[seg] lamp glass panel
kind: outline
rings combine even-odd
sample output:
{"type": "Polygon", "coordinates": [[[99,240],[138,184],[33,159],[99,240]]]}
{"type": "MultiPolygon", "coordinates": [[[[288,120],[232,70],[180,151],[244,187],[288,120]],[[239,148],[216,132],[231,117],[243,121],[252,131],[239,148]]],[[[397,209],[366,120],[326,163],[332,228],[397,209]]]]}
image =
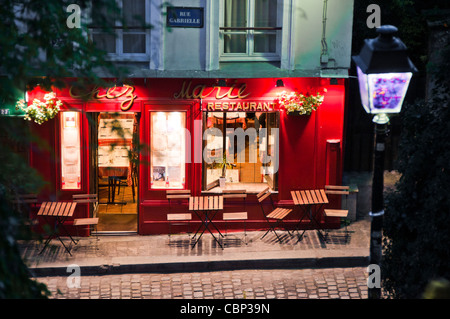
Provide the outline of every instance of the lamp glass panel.
{"type": "Polygon", "coordinates": [[[370,113],[374,114],[381,113],[399,113],[412,76],[412,72],[406,72],[404,73],[390,73],[370,74],[366,75],[367,79],[367,84],[369,89],[368,96],[370,104],[370,113]]]}
{"type": "Polygon", "coordinates": [[[369,98],[368,81],[367,74],[363,73],[359,67],[357,67],[357,70],[359,85],[361,100],[363,106],[367,113],[371,113],[369,105],[369,98]]]}

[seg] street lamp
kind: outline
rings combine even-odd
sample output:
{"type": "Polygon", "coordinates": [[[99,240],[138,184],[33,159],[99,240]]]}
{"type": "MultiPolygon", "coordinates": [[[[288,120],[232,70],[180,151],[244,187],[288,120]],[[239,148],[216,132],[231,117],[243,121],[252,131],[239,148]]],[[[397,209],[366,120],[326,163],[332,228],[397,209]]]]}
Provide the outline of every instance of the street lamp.
{"type": "MultiPolygon", "coordinates": [[[[407,55],[407,49],[404,43],[393,35],[398,31],[396,27],[388,25],[377,28],[378,37],[374,39],[366,39],[359,55],[352,57],[357,67],[359,86],[362,104],[367,113],[374,115],[375,131],[374,165],[372,191],[372,210],[369,214],[371,218],[370,264],[380,265],[382,253],[382,227],[384,211],[383,184],[385,137],[387,133],[387,125],[389,121],[388,114],[395,114],[400,112],[413,72],[417,72],[417,70],[407,55]]],[[[381,287],[369,288],[369,298],[374,299],[381,298],[381,287]]]]}

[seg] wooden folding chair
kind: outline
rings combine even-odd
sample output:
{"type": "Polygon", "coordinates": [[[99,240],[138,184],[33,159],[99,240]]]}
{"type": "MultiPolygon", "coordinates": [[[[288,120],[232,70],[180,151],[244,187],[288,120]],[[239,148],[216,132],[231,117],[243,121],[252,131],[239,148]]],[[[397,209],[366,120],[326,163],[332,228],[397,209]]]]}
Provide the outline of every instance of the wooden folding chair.
{"type": "Polygon", "coordinates": [[[276,227],[281,226],[287,231],[289,235],[291,235],[288,229],[285,227],[284,220],[292,211],[292,209],[282,208],[276,208],[271,197],[270,188],[268,187],[256,195],[264,216],[269,226],[269,228],[266,232],[261,238],[262,240],[270,231],[274,232],[279,242],[281,243],[281,239],[275,230],[276,227]],[[263,202],[267,199],[270,199],[273,210],[268,214],[266,214],[263,206],[263,202]],[[275,220],[275,225],[270,221],[275,220]]]}
{"type": "Polygon", "coordinates": [[[231,199],[242,199],[244,206],[244,211],[236,212],[223,212],[223,219],[225,222],[225,236],[228,235],[227,231],[227,227],[228,221],[244,221],[244,238],[243,242],[247,245],[246,222],[248,218],[248,214],[246,210],[246,199],[247,197],[246,190],[223,190],[223,194],[224,202],[231,199]]]}
{"type": "Polygon", "coordinates": [[[17,210],[25,221],[25,225],[29,226],[33,226],[37,224],[37,219],[32,219],[30,215],[30,211],[37,208],[38,204],[38,198],[37,194],[19,194],[13,202],[13,203],[17,205],[17,210]]]}
{"type": "Polygon", "coordinates": [[[99,220],[98,215],[98,198],[97,194],[81,194],[72,196],[73,202],[76,202],[78,204],[85,203],[89,205],[92,203],[93,207],[92,217],[84,218],[80,218],[74,219],[73,226],[76,226],[77,232],[77,237],[79,237],[78,229],[81,227],[85,227],[89,230],[95,229],[96,239],[96,246],[98,250],[98,233],[97,228],[99,220]]]}
{"type": "MultiPolygon", "coordinates": [[[[340,218],[341,224],[345,224],[345,231],[346,235],[345,239],[346,243],[348,239],[348,234],[349,234],[347,226],[349,224],[348,215],[348,209],[333,209],[324,209],[324,213],[325,217],[340,218]]],[[[345,196],[345,203],[346,203],[345,207],[347,207],[349,191],[349,186],[326,185],[325,188],[325,192],[327,196],[332,195],[345,196]]],[[[326,238],[328,235],[328,231],[325,236],[326,238]]]]}
{"type": "Polygon", "coordinates": [[[188,225],[188,229],[187,234],[190,235],[190,223],[192,219],[192,214],[184,212],[183,213],[177,212],[172,212],[172,204],[174,200],[179,205],[188,205],[190,196],[190,190],[166,190],[166,198],[169,204],[169,212],[167,215],[167,219],[169,227],[169,241],[172,234],[171,227],[174,226],[188,225]]]}

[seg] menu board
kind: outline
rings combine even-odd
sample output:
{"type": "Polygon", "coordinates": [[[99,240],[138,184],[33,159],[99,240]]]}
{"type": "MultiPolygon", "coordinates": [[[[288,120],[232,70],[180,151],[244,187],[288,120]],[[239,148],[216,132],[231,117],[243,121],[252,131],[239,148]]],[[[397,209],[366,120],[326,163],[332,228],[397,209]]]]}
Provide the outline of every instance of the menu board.
{"type": "Polygon", "coordinates": [[[185,113],[181,112],[152,112],[151,119],[151,170],[150,174],[151,182],[151,188],[174,188],[179,189],[184,187],[185,177],[185,113]]]}
{"type": "Polygon", "coordinates": [[[61,112],[61,189],[81,189],[81,164],[80,141],[79,113],[66,111],[67,112],[61,112]]]}

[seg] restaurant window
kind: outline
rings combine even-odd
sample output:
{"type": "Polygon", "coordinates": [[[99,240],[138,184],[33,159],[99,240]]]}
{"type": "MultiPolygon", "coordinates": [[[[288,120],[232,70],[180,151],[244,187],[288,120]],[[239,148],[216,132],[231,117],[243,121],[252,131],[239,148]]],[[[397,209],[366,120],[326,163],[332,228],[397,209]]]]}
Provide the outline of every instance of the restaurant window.
{"type": "Polygon", "coordinates": [[[280,12],[283,10],[278,10],[280,0],[223,0],[221,3],[221,25],[220,29],[221,47],[221,61],[280,61],[281,34],[281,23],[280,12]]]}
{"type": "Polygon", "coordinates": [[[208,191],[218,190],[220,186],[220,178],[225,176],[225,188],[230,189],[245,189],[249,192],[258,192],[269,186],[275,192],[278,188],[278,146],[279,112],[204,112],[203,121],[203,138],[204,142],[203,149],[203,190],[208,191]]]}
{"type": "Polygon", "coordinates": [[[93,41],[97,47],[106,51],[111,58],[124,60],[131,59],[134,61],[149,59],[148,45],[150,36],[148,28],[143,28],[144,25],[149,23],[149,0],[122,0],[117,2],[121,10],[123,19],[127,27],[123,27],[120,19],[114,19],[114,13],[108,12],[104,7],[96,9],[95,2],[93,2],[92,13],[93,20],[92,37],[93,41]],[[100,27],[102,23],[99,18],[100,15],[95,13],[102,13],[106,19],[105,23],[110,26],[115,30],[115,34],[103,32],[100,27]]]}
{"type": "Polygon", "coordinates": [[[81,160],[80,147],[81,143],[80,138],[80,112],[70,112],[61,112],[60,120],[61,134],[61,189],[81,189],[81,160]]]}
{"type": "Polygon", "coordinates": [[[151,182],[150,189],[185,189],[186,167],[186,112],[151,112],[151,161],[150,178],[151,182]]]}

